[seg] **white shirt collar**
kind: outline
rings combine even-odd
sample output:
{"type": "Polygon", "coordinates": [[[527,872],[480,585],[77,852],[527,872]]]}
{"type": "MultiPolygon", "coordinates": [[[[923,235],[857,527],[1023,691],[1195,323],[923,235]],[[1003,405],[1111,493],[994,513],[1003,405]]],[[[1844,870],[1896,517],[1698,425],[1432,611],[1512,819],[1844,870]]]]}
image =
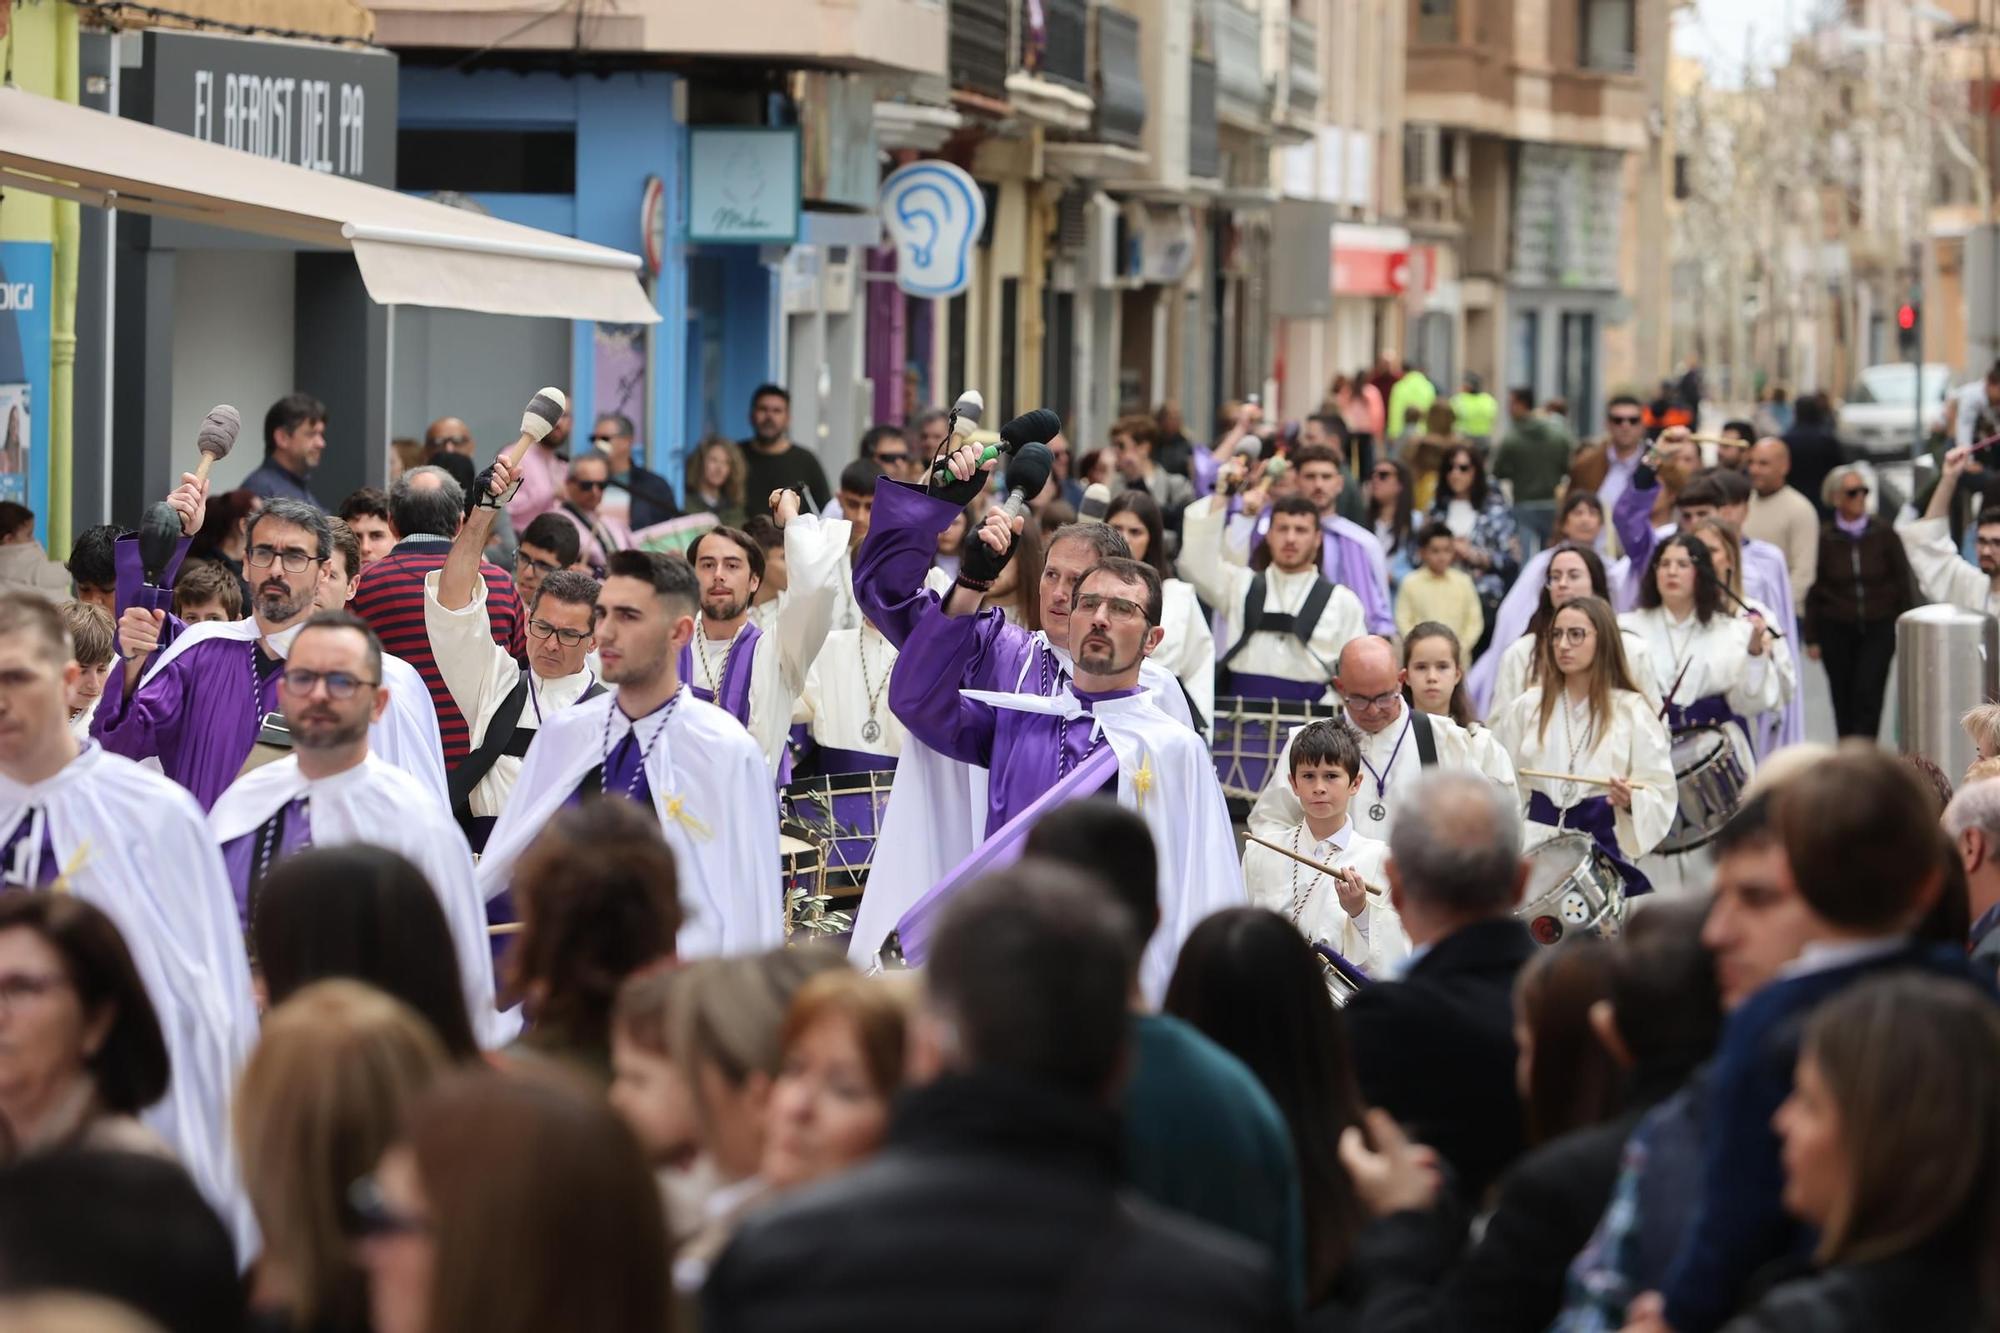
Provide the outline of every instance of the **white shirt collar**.
{"type": "Polygon", "coordinates": [[[1346,853],[1356,832],[1354,822],[1351,816],[1344,819],[1340,828],[1327,838],[1310,843],[1312,837],[1310,827],[1302,820],[1299,826],[1301,841],[1308,842],[1316,849],[1331,847],[1341,853],[1346,853]]]}
{"type": "Polygon", "coordinates": [[[1904,934],[1860,940],[1818,941],[1805,945],[1795,959],[1781,968],[1777,974],[1780,979],[1790,979],[1829,971],[1850,966],[1899,951],[1908,945],[1909,937],[1904,934]]]}

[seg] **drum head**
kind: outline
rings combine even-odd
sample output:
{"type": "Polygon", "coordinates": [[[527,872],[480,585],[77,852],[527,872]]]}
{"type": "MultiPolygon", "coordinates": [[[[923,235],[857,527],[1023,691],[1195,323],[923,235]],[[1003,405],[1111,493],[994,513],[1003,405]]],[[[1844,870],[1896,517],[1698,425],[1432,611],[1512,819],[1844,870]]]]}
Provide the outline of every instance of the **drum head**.
{"type": "Polygon", "coordinates": [[[1590,859],[1598,854],[1597,845],[1588,835],[1566,832],[1538,845],[1525,854],[1530,869],[1523,901],[1530,903],[1538,901],[1568,879],[1590,859]]]}
{"type": "Polygon", "coordinates": [[[1712,727],[1698,727],[1676,733],[1671,740],[1671,763],[1677,777],[1682,777],[1712,761],[1730,742],[1720,729],[1712,727]]]}

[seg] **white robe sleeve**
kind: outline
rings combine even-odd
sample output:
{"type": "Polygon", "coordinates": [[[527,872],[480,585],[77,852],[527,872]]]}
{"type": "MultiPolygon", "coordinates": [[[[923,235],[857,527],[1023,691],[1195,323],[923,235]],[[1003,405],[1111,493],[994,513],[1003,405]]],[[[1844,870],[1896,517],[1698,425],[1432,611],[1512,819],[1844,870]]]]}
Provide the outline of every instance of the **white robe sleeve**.
{"type": "Polygon", "coordinates": [[[1207,618],[1202,614],[1193,587],[1183,580],[1173,579],[1166,582],[1164,589],[1165,613],[1162,620],[1168,625],[1168,634],[1161,647],[1171,656],[1154,655],[1156,659],[1176,675],[1206,723],[1212,727],[1214,719],[1214,673],[1216,653],[1212,631],[1207,618]]]}
{"type": "Polygon", "coordinates": [[[802,691],[806,675],[831,629],[845,571],[847,546],[852,524],[842,519],[826,520],[808,512],[788,522],[783,533],[789,585],[779,598],[776,628],[780,673],[788,696],[794,698],[802,691]]]}
{"type": "Polygon", "coordinates": [[[444,912],[458,958],[461,985],[476,1040],[483,1049],[494,1049],[512,1039],[520,1029],[518,1019],[496,1009],[492,948],[487,931],[483,897],[477,885],[469,850],[462,838],[446,837],[440,829],[420,847],[408,848],[431,884],[444,912]]]}
{"type": "Polygon", "coordinates": [[[1782,706],[1784,685],[1783,669],[1775,665],[1769,639],[1764,654],[1753,656],[1748,653],[1749,627],[1747,622],[1731,619],[1729,636],[1715,636],[1706,650],[1718,655],[1713,664],[1720,678],[1732,682],[1725,694],[1729,707],[1746,720],[1782,706]]]}
{"type": "Polygon", "coordinates": [[[390,690],[390,701],[381,718],[370,729],[370,752],[419,780],[445,810],[450,808],[449,786],[444,765],[441,733],[429,687],[417,670],[402,659],[383,654],[383,677],[390,690]]]}
{"type": "MultiPolygon", "coordinates": [[[[1766,632],[1766,653],[1770,659],[1770,669],[1776,677],[1779,690],[1779,699],[1776,707],[1781,709],[1787,706],[1795,696],[1798,686],[1798,666],[1789,638],[1773,636],[1766,632]]],[[[1782,627],[1782,619],[1767,605],[1751,598],[1748,603],[1764,620],[1768,627],[1782,627]]]]}
{"type": "Polygon", "coordinates": [[[1678,793],[1671,760],[1670,742],[1663,722],[1647,700],[1630,692],[1620,692],[1613,697],[1616,713],[1613,730],[1624,753],[1615,770],[1635,784],[1631,811],[1617,811],[1615,824],[1620,850],[1633,862],[1654,850],[1670,830],[1678,808],[1678,793]]]}
{"type": "Polygon", "coordinates": [[[1951,541],[1948,518],[1910,520],[1896,524],[1896,531],[1903,541],[1907,557],[1924,596],[1934,602],[1944,602],[1976,612],[1986,613],[1991,589],[1990,580],[1962,557],[1951,541]]]}
{"type": "Polygon", "coordinates": [[[1192,585],[1201,600],[1233,619],[1240,618],[1242,599],[1252,580],[1251,571],[1242,564],[1225,560],[1225,514],[1216,496],[1199,499],[1184,512],[1181,551],[1177,567],[1182,578],[1192,585]]]}
{"type": "Polygon", "coordinates": [[[1525,693],[1531,682],[1535,640],[1524,633],[1503,651],[1498,661],[1498,670],[1487,713],[1492,726],[1497,730],[1500,718],[1512,704],[1525,693]]]}
{"type": "Polygon", "coordinates": [[[439,570],[426,574],[424,592],[426,627],[434,658],[449,695],[469,724],[471,746],[478,747],[495,712],[519,680],[520,666],[506,650],[494,642],[486,603],[487,587],[484,578],[475,579],[472,598],[465,607],[449,611],[438,601],[439,570]]]}

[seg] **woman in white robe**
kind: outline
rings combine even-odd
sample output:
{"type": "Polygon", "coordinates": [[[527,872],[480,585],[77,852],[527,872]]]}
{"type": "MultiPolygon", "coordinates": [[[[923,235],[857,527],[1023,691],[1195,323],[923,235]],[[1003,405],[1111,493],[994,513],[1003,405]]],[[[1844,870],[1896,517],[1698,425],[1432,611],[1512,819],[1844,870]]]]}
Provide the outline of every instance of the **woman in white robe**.
{"type": "Polygon", "coordinates": [[[1134,558],[1153,566],[1161,575],[1163,600],[1162,625],[1165,635],[1149,657],[1177,677],[1186,691],[1197,717],[1197,729],[1206,732],[1213,723],[1216,648],[1211,625],[1201,609],[1193,586],[1175,575],[1173,563],[1168,555],[1160,506],[1146,490],[1129,490],[1116,496],[1106,511],[1105,521],[1125,538],[1134,558]]]}
{"type": "MultiPolygon", "coordinates": [[[[1774,663],[1771,642],[1761,617],[1739,618],[1725,605],[1710,549],[1699,537],[1683,532],[1657,545],[1640,591],[1640,608],[1620,616],[1620,624],[1635,633],[1642,645],[1637,671],[1663,702],[1671,735],[1677,742],[1702,726],[1718,729],[1732,750],[1735,764],[1746,779],[1756,770],[1748,729],[1759,715],[1782,706],[1784,668],[1774,663]]],[[[1706,890],[1711,859],[1704,847],[1673,854],[1653,853],[1640,866],[1658,892],[1700,892],[1706,890]]],[[[1712,828],[1728,815],[1726,808],[1709,811],[1705,823],[1712,828]]],[[[1691,753],[1676,757],[1677,770],[1694,761],[1691,753]]]]}
{"type": "Polygon", "coordinates": [[[1496,698],[1496,677],[1504,655],[1527,630],[1540,604],[1552,558],[1564,545],[1588,548],[1600,556],[1604,577],[1593,584],[1597,594],[1618,607],[1629,575],[1630,562],[1622,556],[1604,561],[1598,538],[1606,527],[1606,512],[1594,491],[1572,491],[1564,498],[1552,543],[1528,559],[1493,618],[1493,631],[1485,651],[1477,658],[1467,676],[1467,691],[1475,713],[1491,719],[1504,701],[1496,698]]]}
{"type": "Polygon", "coordinates": [[[1405,696],[1411,707],[1432,716],[1448,720],[1465,731],[1473,762],[1484,771],[1496,771],[1495,758],[1505,766],[1504,752],[1494,734],[1474,717],[1464,682],[1463,646],[1456,632],[1440,622],[1423,622],[1414,626],[1404,640],[1403,663],[1406,675],[1405,696]]]}
{"type": "MultiPolygon", "coordinates": [[[[1547,552],[1543,585],[1526,631],[1501,651],[1485,715],[1491,723],[1535,684],[1538,676],[1537,656],[1556,610],[1584,596],[1593,596],[1612,604],[1614,600],[1610,573],[1593,546],[1566,542],[1547,552]]],[[[1641,653],[1642,646],[1636,638],[1626,633],[1623,646],[1628,665],[1641,653]]],[[[1648,680],[1640,679],[1633,686],[1657,704],[1648,680]]]]}
{"type": "MultiPolygon", "coordinates": [[[[1779,618],[1767,603],[1745,594],[1741,564],[1742,544],[1740,530],[1721,518],[1710,517],[1697,522],[1692,530],[1709,549],[1718,576],[1736,600],[1725,599],[1725,611],[1735,608],[1743,615],[1757,615],[1767,627],[1779,625],[1779,618]]],[[[1779,711],[1789,706],[1799,687],[1797,661],[1788,640],[1767,629],[1771,665],[1778,677],[1781,693],[1779,711]]]]}
{"type": "Polygon", "coordinates": [[[1659,844],[1671,826],[1678,806],[1667,733],[1656,709],[1634,686],[1616,616],[1604,599],[1585,595],[1558,609],[1541,641],[1536,682],[1494,719],[1494,729],[1514,760],[1525,817],[1525,844],[1530,850],[1566,832],[1585,832],[1618,864],[1628,897],[1650,889],[1636,864],[1659,844]],[[1530,773],[1574,775],[1570,777],[1534,776],[1530,773]]]}

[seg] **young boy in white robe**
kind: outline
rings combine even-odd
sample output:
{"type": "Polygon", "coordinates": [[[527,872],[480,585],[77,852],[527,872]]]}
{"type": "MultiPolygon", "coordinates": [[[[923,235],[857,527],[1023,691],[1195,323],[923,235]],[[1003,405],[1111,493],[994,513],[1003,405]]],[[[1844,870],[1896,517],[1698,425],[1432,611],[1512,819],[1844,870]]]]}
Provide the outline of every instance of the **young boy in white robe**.
{"type": "Polygon", "coordinates": [[[1255,842],[1246,845],[1243,870],[1251,903],[1285,915],[1310,942],[1324,944],[1373,977],[1386,977],[1410,951],[1410,944],[1389,901],[1386,875],[1387,843],[1358,833],[1347,811],[1361,783],[1360,741],[1351,726],[1336,718],[1310,723],[1294,735],[1290,746],[1288,782],[1304,811],[1301,822],[1269,839],[1336,871],[1330,877],[1255,842]]]}

